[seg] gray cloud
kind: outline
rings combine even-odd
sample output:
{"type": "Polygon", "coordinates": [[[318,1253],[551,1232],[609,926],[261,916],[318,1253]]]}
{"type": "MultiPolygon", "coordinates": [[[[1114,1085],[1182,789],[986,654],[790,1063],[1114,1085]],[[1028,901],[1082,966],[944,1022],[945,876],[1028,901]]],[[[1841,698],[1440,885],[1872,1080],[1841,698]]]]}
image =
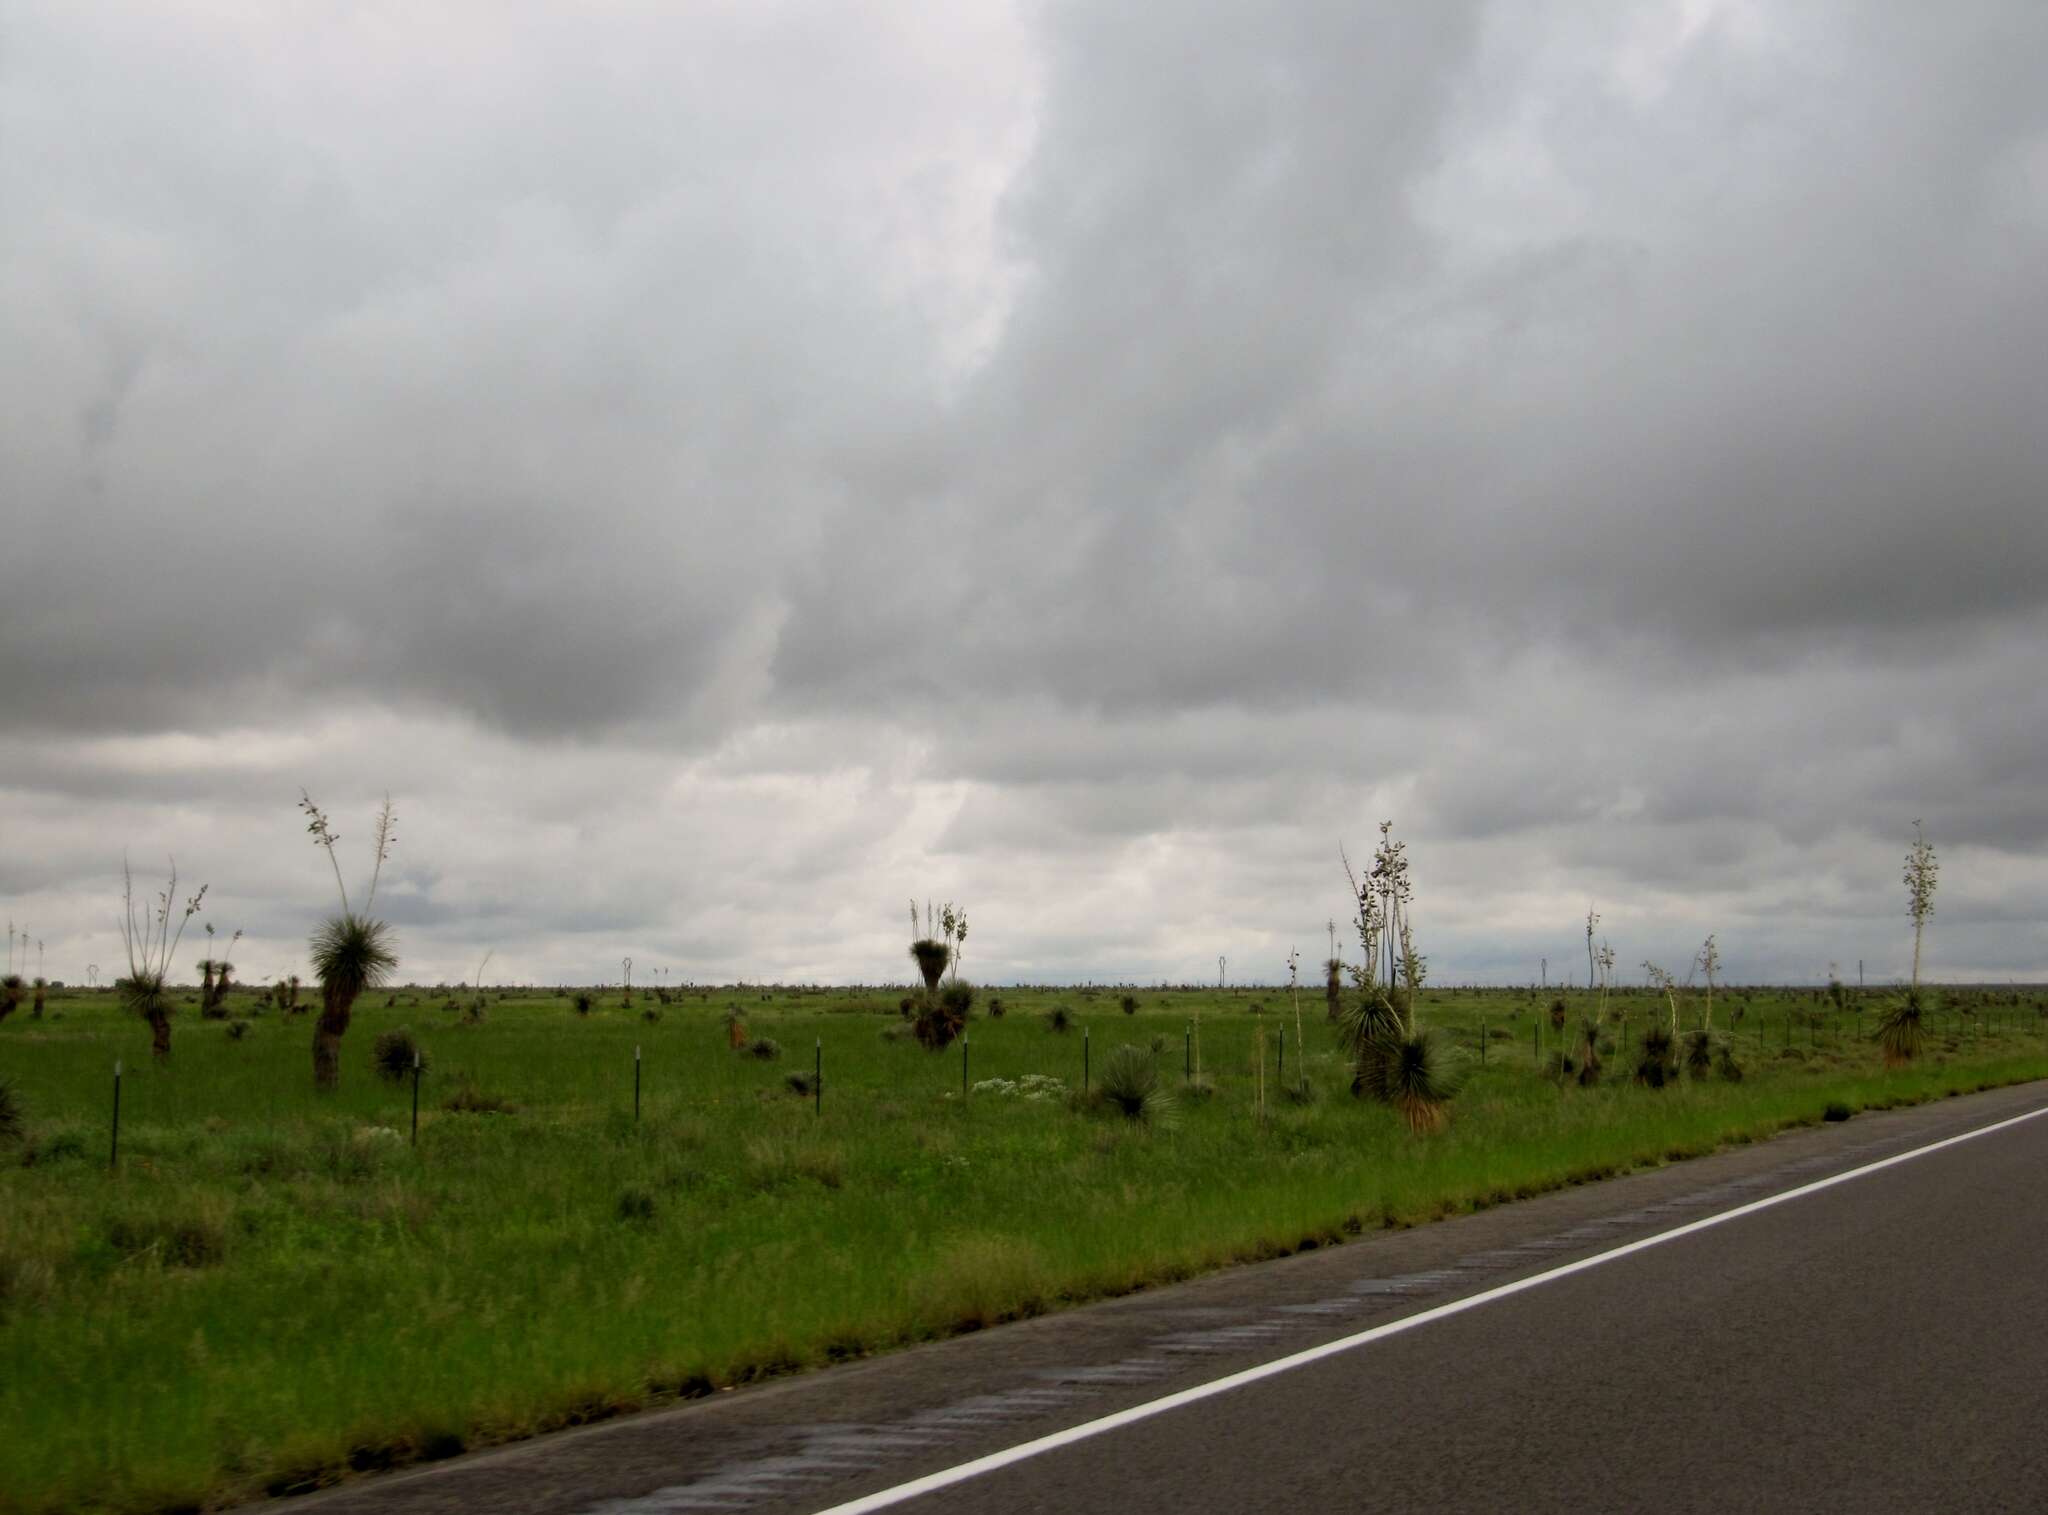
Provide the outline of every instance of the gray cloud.
{"type": "Polygon", "coordinates": [[[2048,233],[2048,16],[2018,0],[1943,8],[1204,4],[1164,12],[1103,5],[463,12],[452,22],[132,12],[102,26],[61,5],[14,7],[0,77],[1,308],[0,505],[1,895],[87,952],[121,847],[202,866],[264,960],[289,961],[322,888],[289,809],[302,782],[353,815],[389,784],[413,821],[391,896],[419,972],[458,977],[489,946],[509,973],[597,977],[624,952],[709,975],[896,975],[895,897],[934,891],[976,900],[984,973],[1205,977],[1221,951],[1267,975],[1344,907],[1333,848],[1393,814],[1412,836],[1444,972],[1522,976],[1570,952],[1587,897],[1660,961],[1717,928],[1737,972],[1812,975],[1831,957],[1897,958],[1896,854],[1915,815],[1953,852],[1942,924],[1957,972],[2048,974],[2044,931],[2011,903],[2048,883],[2038,664],[2048,645],[2048,450],[2037,421],[2048,321],[2035,287],[2048,233]]]}

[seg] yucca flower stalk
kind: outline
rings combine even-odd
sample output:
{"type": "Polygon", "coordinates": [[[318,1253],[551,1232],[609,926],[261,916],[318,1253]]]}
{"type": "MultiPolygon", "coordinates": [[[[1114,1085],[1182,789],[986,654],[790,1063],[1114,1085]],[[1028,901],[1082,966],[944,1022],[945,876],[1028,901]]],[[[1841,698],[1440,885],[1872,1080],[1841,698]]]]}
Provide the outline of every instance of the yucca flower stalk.
{"type": "Polygon", "coordinates": [[[394,935],[388,924],[371,916],[382,867],[394,841],[395,812],[387,795],[375,825],[373,871],[361,914],[352,909],[334,850],[338,840],[325,815],[302,789],[300,807],[308,819],[308,832],[329,857],[337,882],[342,912],[322,922],[311,937],[311,960],[322,989],[322,1010],[315,1024],[312,1052],[316,1088],[329,1091],[339,1085],[341,1040],[348,1027],[354,1003],[363,992],[382,983],[397,964],[394,935]]]}
{"type": "Polygon", "coordinates": [[[1914,926],[1913,971],[1906,996],[1888,1011],[1876,1030],[1887,1068],[1900,1067],[1919,1056],[1923,1033],[1923,1003],[1920,984],[1924,924],[1933,912],[1932,900],[1937,886],[1939,866],[1933,847],[1925,838],[1919,820],[1914,821],[1915,839],[1906,857],[1902,878],[1909,895],[1909,914],[1914,926]]]}
{"type": "Polygon", "coordinates": [[[170,1056],[170,1000],[168,980],[175,953],[189,920],[200,911],[206,891],[205,884],[185,902],[182,915],[173,923],[178,878],[174,860],[165,890],[157,896],[156,906],[139,905],[134,897],[132,873],[124,856],[122,933],[129,973],[115,985],[122,1006],[145,1021],[152,1030],[152,1055],[161,1062],[170,1056]]]}
{"type": "Polygon", "coordinates": [[[1669,1045],[1676,1045],[1679,1034],[1679,1019],[1675,995],[1676,983],[1673,976],[1654,963],[1646,960],[1642,965],[1652,985],[1665,993],[1670,1008],[1669,1045]]]}
{"type": "Polygon", "coordinates": [[[1597,956],[1594,945],[1595,933],[1600,917],[1590,905],[1585,920],[1585,932],[1589,969],[1589,991],[1596,986],[1597,972],[1597,956]]]}
{"type": "Polygon", "coordinates": [[[1702,973],[1706,986],[1705,1010],[1701,1029],[1711,1032],[1711,1019],[1715,986],[1715,976],[1721,964],[1715,937],[1710,933],[1695,959],[1695,963],[1702,973]]]}

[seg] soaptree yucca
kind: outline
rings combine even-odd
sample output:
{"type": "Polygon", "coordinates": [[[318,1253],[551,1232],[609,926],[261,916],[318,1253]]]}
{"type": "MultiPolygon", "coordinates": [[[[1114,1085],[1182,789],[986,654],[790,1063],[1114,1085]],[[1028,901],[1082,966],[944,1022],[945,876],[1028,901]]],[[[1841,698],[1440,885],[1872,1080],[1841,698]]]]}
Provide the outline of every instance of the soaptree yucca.
{"type": "Polygon", "coordinates": [[[1339,847],[1357,909],[1355,920],[1362,949],[1362,963],[1352,971],[1359,993],[1356,1004],[1339,1015],[1338,1034],[1353,1064],[1352,1092],[1393,1105],[1413,1131],[1419,1134],[1441,1128],[1459,1081],[1451,1050],[1417,1025],[1416,1012],[1428,960],[1416,950],[1408,911],[1412,897],[1405,843],[1391,839],[1391,822],[1383,822],[1372,866],[1361,881],[1339,847]]]}
{"type": "Polygon", "coordinates": [[[1924,1005],[1920,982],[1921,955],[1925,921],[1932,913],[1939,868],[1933,846],[1926,841],[1918,820],[1914,821],[1915,839],[1906,857],[1903,878],[1909,894],[1909,915],[1915,928],[1911,979],[1905,997],[1890,1008],[1879,1023],[1877,1035],[1886,1067],[1901,1067],[1919,1055],[1923,1038],[1924,1005]]]}
{"type": "Polygon", "coordinates": [[[375,826],[373,874],[360,912],[352,908],[334,851],[338,838],[324,815],[303,790],[300,807],[308,819],[308,832],[327,853],[336,876],[341,912],[323,921],[311,936],[310,955],[321,988],[322,1010],[314,1026],[313,1065],[316,1088],[335,1089],[340,1078],[340,1047],[356,1000],[363,992],[382,983],[396,966],[395,936],[389,925],[371,915],[382,866],[394,841],[395,814],[387,796],[375,826]]]}
{"type": "Polygon", "coordinates": [[[181,915],[173,922],[177,890],[177,872],[173,861],[166,888],[158,895],[154,906],[135,901],[131,871],[124,857],[122,931],[129,972],[115,986],[119,1004],[151,1026],[153,1056],[160,1061],[169,1058],[171,998],[168,985],[171,964],[187,923],[200,910],[206,891],[205,885],[185,901],[181,915]]]}

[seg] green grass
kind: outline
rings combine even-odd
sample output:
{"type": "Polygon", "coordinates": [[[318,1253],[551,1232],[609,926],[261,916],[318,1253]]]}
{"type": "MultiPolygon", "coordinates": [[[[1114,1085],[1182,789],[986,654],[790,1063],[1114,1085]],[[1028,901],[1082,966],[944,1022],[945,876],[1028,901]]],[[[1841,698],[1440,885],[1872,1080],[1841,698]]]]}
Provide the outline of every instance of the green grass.
{"type": "MultiPolygon", "coordinates": [[[[2048,1027],[2032,1001],[1973,1016],[1937,1013],[1921,1065],[1887,1075],[1869,1038],[1876,1012],[1809,1025],[1810,998],[1732,994],[1748,1008],[1734,1039],[1747,1076],[1646,1091],[1629,1084],[1620,1048],[1593,1090],[1545,1076],[1531,1033],[1548,995],[1430,993],[1420,1017],[1465,1050],[1470,1076],[1444,1133],[1416,1139],[1391,1110],[1352,1099],[1318,995],[1302,997],[1314,1103],[1283,1102],[1272,1063],[1286,992],[1141,992],[1135,1016],[1112,990],[1000,990],[1008,1015],[970,1023],[969,1078],[989,1089],[962,1100],[960,1047],[932,1055],[898,1034],[897,992],[747,990],[681,998],[651,1025],[607,995],[587,1019],[555,995],[492,997],[484,1023],[464,1027],[435,992],[365,995],[344,1045],[342,1090],[324,1098],[311,1089],[311,1020],[263,1011],[240,1041],[182,1008],[169,1068],[151,1067],[146,1026],[118,1018],[107,995],[55,995],[49,1019],[0,1023],[0,1077],[16,1088],[28,1129],[0,1157],[0,1508],[158,1510],[319,1485],[359,1469],[417,1460],[1340,1239],[1366,1228],[1411,1224],[1817,1122],[1832,1102],[1861,1109],[2048,1075],[2048,1027]],[[1083,1027],[1096,1074],[1118,1044],[1164,1042],[1165,1087],[1181,1087],[1184,1027],[1198,1007],[1208,1099],[1181,1101],[1173,1125],[1150,1127],[1023,1094],[1027,1074],[1082,1079],[1083,1027]],[[409,1145],[410,1085],[373,1075],[376,1034],[409,1025],[427,1054],[418,1148],[409,1145]],[[728,1049],[727,1005],[784,1049],[771,1061],[728,1049]],[[125,1059],[120,1170],[106,1168],[112,1064],[125,1059]],[[823,1113],[787,1082],[824,1043],[823,1113]],[[1268,1119],[1252,1115],[1254,1046],[1264,1032],[1268,1119]],[[643,1118],[632,1119],[634,1046],[643,1049],[643,1118]],[[1068,1005],[1076,1029],[1055,1035],[1044,1012],[1068,1005]],[[456,1096],[508,1112],[445,1111],[456,1096]]],[[[1633,1034],[1651,1005],[1629,998],[1633,1034]]],[[[1288,1012],[1289,1084],[1299,1054],[1288,1012]]]]}

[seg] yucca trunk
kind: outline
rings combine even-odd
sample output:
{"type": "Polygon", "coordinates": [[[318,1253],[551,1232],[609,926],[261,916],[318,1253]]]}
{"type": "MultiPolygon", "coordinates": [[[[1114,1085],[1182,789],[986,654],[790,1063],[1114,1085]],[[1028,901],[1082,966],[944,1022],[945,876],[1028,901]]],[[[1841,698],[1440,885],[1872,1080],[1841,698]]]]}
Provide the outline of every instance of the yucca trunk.
{"type": "Polygon", "coordinates": [[[1341,1013],[1340,986],[1340,962],[1333,958],[1326,963],[1326,975],[1325,990],[1327,1019],[1331,1022],[1337,1021],[1341,1013]]]}
{"type": "Polygon", "coordinates": [[[4,1021],[6,1017],[18,1008],[23,998],[23,987],[19,977],[10,974],[5,980],[0,980],[0,1021],[4,1021]]]}
{"type": "Polygon", "coordinates": [[[171,1025],[167,1011],[160,1004],[146,1010],[144,1014],[152,1034],[152,1055],[159,1062],[168,1061],[171,1051],[171,1025]]]}
{"type": "Polygon", "coordinates": [[[330,1091],[338,1087],[340,1075],[340,1051],[342,1039],[349,1025],[354,996],[335,990],[324,990],[321,1014],[316,1022],[313,1044],[313,1066],[316,1088],[330,1091]]]}

